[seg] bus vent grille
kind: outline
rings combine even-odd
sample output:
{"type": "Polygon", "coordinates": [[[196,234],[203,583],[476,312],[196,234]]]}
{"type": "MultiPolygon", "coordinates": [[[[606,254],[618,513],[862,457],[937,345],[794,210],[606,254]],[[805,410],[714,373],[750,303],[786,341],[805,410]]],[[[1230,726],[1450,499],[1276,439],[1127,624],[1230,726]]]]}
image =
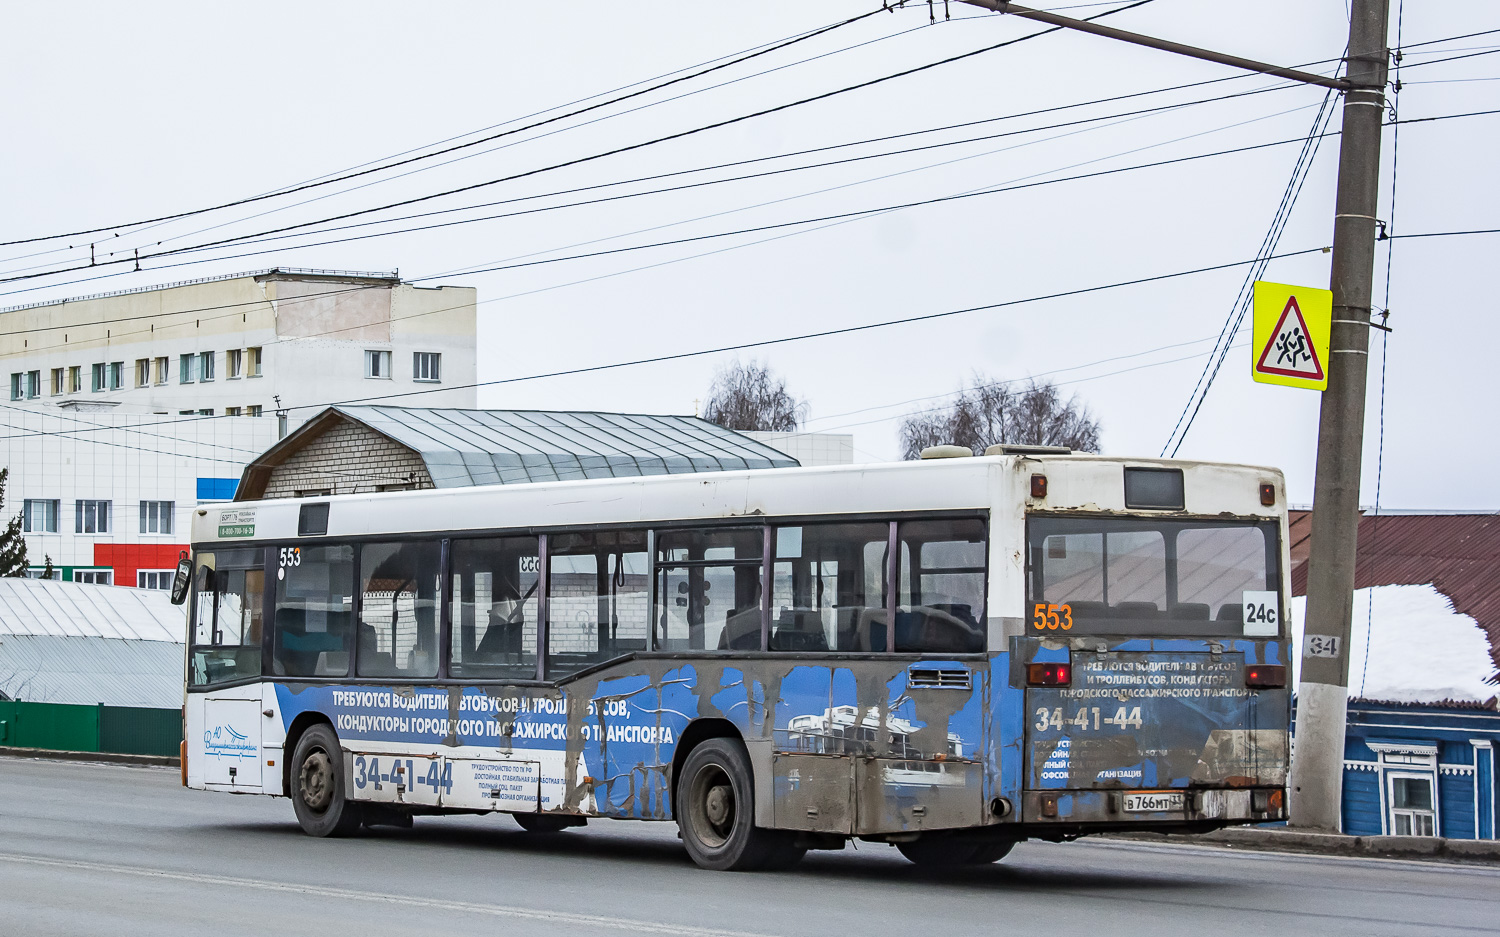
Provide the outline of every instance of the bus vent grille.
{"type": "Polygon", "coordinates": [[[947,688],[968,690],[971,686],[970,670],[964,669],[918,669],[914,668],[909,671],[908,685],[913,688],[947,688]]]}

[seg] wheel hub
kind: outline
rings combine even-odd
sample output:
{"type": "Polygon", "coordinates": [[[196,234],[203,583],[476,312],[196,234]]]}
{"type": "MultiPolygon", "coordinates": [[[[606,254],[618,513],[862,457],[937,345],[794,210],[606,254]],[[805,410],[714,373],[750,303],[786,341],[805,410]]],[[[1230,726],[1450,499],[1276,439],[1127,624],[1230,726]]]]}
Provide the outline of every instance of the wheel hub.
{"type": "Polygon", "coordinates": [[[320,750],[310,753],[304,760],[299,771],[299,785],[301,796],[305,805],[316,812],[321,812],[327,809],[332,798],[333,786],[332,764],[327,754],[320,750]]]}
{"type": "Polygon", "coordinates": [[[732,788],[727,785],[715,785],[708,791],[705,800],[705,812],[708,819],[713,826],[721,831],[728,825],[732,818],[733,808],[733,795],[732,788]]]}

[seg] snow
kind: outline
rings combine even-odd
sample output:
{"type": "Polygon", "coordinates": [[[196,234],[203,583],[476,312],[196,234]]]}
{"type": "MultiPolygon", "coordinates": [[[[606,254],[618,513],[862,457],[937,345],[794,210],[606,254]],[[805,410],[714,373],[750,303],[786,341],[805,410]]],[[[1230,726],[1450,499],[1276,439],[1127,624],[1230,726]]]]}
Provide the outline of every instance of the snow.
{"type": "MultiPolygon", "coordinates": [[[[1442,700],[1487,701],[1500,694],[1500,687],[1487,682],[1496,673],[1486,634],[1473,618],[1455,611],[1450,600],[1430,584],[1379,586],[1355,591],[1349,681],[1349,696],[1367,699],[1408,702],[1437,702],[1442,700]]],[[[1306,597],[1293,597],[1292,606],[1294,677],[1299,671],[1306,597]]]]}

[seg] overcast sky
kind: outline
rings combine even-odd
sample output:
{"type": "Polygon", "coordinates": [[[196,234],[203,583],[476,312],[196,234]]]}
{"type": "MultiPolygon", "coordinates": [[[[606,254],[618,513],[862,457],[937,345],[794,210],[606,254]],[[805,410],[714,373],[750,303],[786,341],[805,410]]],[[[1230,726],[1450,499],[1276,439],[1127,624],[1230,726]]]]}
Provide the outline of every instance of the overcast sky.
{"type": "MultiPolygon", "coordinates": [[[[493,381],[1018,300],[1253,259],[1294,169],[1297,143],[819,223],[717,237],[729,232],[1306,137],[1325,92],[1066,31],[668,142],[353,220],[457,209],[441,216],[147,261],[142,272],[0,283],[0,306],[280,265],[399,272],[479,289],[479,380],[493,381]],[[869,159],[568,208],[529,209],[867,155],[869,159]],[[503,213],[509,217],[312,247],[306,242],[503,213]],[[560,196],[560,191],[765,157],[753,164],[560,196]],[[976,121],[987,123],[797,157],[788,153],[976,121]],[[998,118],[1213,79],[1225,81],[1026,117],[998,118]],[[556,258],[703,236],[703,240],[568,260],[556,258]],[[1275,88],[1145,115],[1131,111],[1275,88]],[[892,149],[988,138],[893,156],[892,149]]],[[[259,194],[457,137],[461,143],[554,110],[870,12],[872,2],[460,4],[334,3],[10,5],[0,99],[0,241],[127,222],[259,194]]],[[[900,417],[937,405],[975,373],[996,381],[1044,374],[1084,401],[1102,422],[1105,453],[1155,457],[1169,438],[1232,308],[1246,268],[1236,268],[740,352],[769,362],[810,405],[809,431],[852,432],[860,459],[895,458],[900,417]]],[[[1037,24],[942,3],[880,14],[671,88],[394,171],[124,234],[113,244],[145,253],[306,222],[555,165],[811,97],[1040,31],[1037,24]]],[[[1500,508],[1495,482],[1499,328],[1490,276],[1500,235],[1398,240],[1390,285],[1383,505],[1402,508],[1500,508]]],[[[1296,503],[1311,501],[1319,394],[1252,383],[1247,320],[1178,455],[1280,466],[1296,503]]],[[[1394,231],[1405,234],[1500,227],[1495,161],[1500,114],[1401,126],[1394,231]]],[[[1130,29],[1267,61],[1330,72],[1348,36],[1345,0],[1277,0],[1247,5],[1157,0],[1107,20],[1130,29]]],[[[1431,42],[1500,27],[1500,7],[1480,0],[1429,0],[1403,12],[1404,61],[1401,118],[1431,117],[1500,107],[1500,54],[1421,63],[1500,48],[1500,34],[1431,42]]],[[[729,353],[481,389],[481,406],[690,413],[729,353]]],[[[1279,245],[1283,253],[1329,245],[1338,139],[1324,139],[1279,245]]],[[[87,255],[86,239],[0,248],[0,271],[70,264],[87,255]]],[[[1265,279],[1326,288],[1329,256],[1315,252],[1271,262],[1265,279]]],[[[1381,354],[1373,342],[1363,503],[1374,502],[1381,354]]],[[[1393,128],[1386,128],[1381,218],[1391,215],[1393,128]]],[[[1376,305],[1384,305],[1386,244],[1379,245],[1376,305]]]]}

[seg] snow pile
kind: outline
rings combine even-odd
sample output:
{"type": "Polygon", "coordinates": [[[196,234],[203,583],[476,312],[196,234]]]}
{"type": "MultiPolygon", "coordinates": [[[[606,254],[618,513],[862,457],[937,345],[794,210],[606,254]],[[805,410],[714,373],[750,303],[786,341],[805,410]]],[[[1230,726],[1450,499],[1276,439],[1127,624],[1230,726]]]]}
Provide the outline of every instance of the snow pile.
{"type": "MultiPolygon", "coordinates": [[[[1451,601],[1430,584],[1420,585],[1386,585],[1355,591],[1348,694],[1352,697],[1403,702],[1436,702],[1444,700],[1487,701],[1500,693],[1500,687],[1487,682],[1496,672],[1486,634],[1472,617],[1454,611],[1451,601]]],[[[1294,675],[1301,672],[1298,651],[1302,646],[1306,597],[1292,598],[1294,675]]]]}

